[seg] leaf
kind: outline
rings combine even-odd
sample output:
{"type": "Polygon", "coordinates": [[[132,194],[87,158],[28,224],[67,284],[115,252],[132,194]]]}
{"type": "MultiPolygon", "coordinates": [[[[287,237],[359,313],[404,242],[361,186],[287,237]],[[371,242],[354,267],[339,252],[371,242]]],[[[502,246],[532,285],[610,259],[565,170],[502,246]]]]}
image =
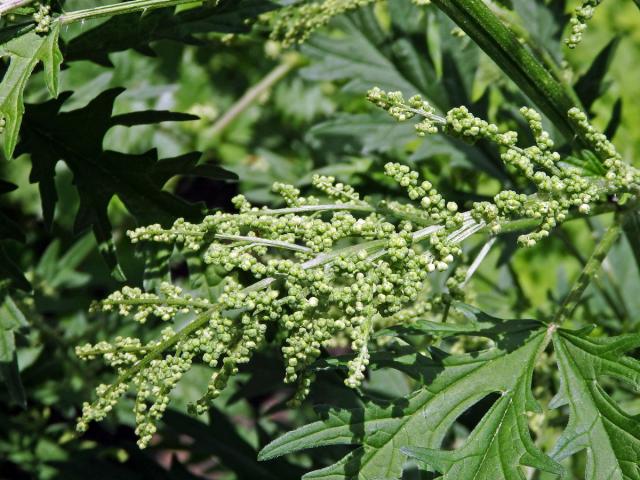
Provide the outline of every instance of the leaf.
{"type": "Polygon", "coordinates": [[[15,343],[15,333],[20,329],[28,326],[26,319],[20,310],[9,295],[5,295],[2,305],[0,307],[0,377],[6,385],[11,399],[17,404],[24,408],[26,407],[26,397],[20,376],[15,343]]]}
{"type": "MultiPolygon", "coordinates": [[[[471,101],[475,73],[478,67],[479,49],[472,44],[461,46],[449,33],[451,22],[441,13],[436,23],[428,24],[423,9],[408,6],[409,2],[395,2],[389,6],[394,30],[387,35],[371,8],[362,8],[348,15],[343,15],[335,19],[334,25],[340,29],[341,36],[315,35],[302,47],[303,52],[313,59],[313,63],[299,72],[303,77],[314,80],[346,80],[344,90],[362,97],[366,91],[374,86],[393,91],[398,90],[407,95],[420,94],[443,112],[454,106],[467,105],[478,115],[487,114],[471,101]],[[438,61],[432,60],[434,46],[426,44],[423,31],[442,39],[437,52],[438,61]],[[438,74],[437,62],[442,63],[442,77],[438,74]]],[[[321,151],[329,149],[338,153],[351,153],[369,154],[374,152],[403,151],[410,141],[419,142],[410,123],[398,123],[376,111],[365,115],[341,115],[315,126],[306,137],[321,151]]],[[[479,169],[502,180],[507,178],[497,152],[473,147],[446,136],[426,138],[410,159],[417,161],[436,155],[447,155],[454,164],[479,169]]]]}
{"type": "Polygon", "coordinates": [[[231,422],[224,416],[222,412],[213,407],[209,411],[211,425],[207,425],[196,419],[173,410],[168,410],[163,418],[163,422],[182,435],[188,435],[195,441],[195,445],[192,449],[192,454],[214,455],[226,467],[233,471],[239,480],[251,480],[255,479],[274,480],[285,478],[298,478],[304,470],[290,464],[283,460],[267,467],[257,462],[255,449],[240,436],[231,422]]]}
{"type": "Polygon", "coordinates": [[[613,139],[616,134],[621,123],[622,117],[622,113],[623,103],[622,98],[618,98],[614,104],[609,122],[604,132],[608,139],[613,139]]]}
{"type": "MultiPolygon", "coordinates": [[[[286,434],[267,445],[260,453],[260,460],[266,460],[289,453],[320,446],[344,444],[361,445],[335,464],[307,474],[304,479],[400,479],[406,456],[401,449],[409,447],[414,448],[439,449],[448,431],[462,413],[490,394],[499,392],[503,395],[469,439],[464,451],[475,451],[488,447],[483,440],[487,435],[488,429],[496,428],[502,441],[509,430],[518,432],[520,447],[514,446],[503,466],[509,474],[525,464],[533,464],[537,467],[554,472],[560,471],[558,466],[535,448],[522,421],[527,410],[536,409],[535,403],[529,390],[532,370],[538,356],[549,340],[549,333],[539,327],[515,348],[513,342],[504,342],[509,348],[493,348],[485,351],[453,356],[433,349],[431,359],[421,360],[426,385],[411,395],[386,405],[378,405],[370,402],[362,409],[328,409],[321,412],[322,420],[302,427],[286,434]],[[497,426],[495,419],[502,414],[507,422],[497,426]],[[512,368],[520,364],[525,368],[512,368]]],[[[503,322],[507,332],[512,328],[517,332],[520,328],[518,320],[503,322]]],[[[478,478],[525,478],[515,476],[478,478]]],[[[435,467],[443,467],[444,463],[437,461],[435,467]]],[[[489,464],[481,463],[477,468],[485,468],[489,464]]],[[[474,478],[472,475],[455,478],[474,478]]],[[[444,455],[433,452],[434,457],[444,455]]]]}
{"type": "Polygon", "coordinates": [[[525,412],[535,408],[535,401],[531,396],[530,386],[534,360],[530,358],[529,364],[523,369],[515,387],[510,391],[504,393],[474,429],[461,448],[454,451],[435,450],[416,447],[406,447],[402,449],[404,453],[444,473],[442,480],[473,479],[512,480],[523,480],[527,479],[521,466],[529,466],[541,471],[551,472],[559,475],[563,473],[563,468],[541,452],[532,441],[525,412]]]}
{"type": "Polygon", "coordinates": [[[620,43],[621,37],[615,37],[600,51],[587,71],[579,78],[574,87],[577,94],[582,102],[585,109],[590,110],[593,104],[606,90],[604,79],[614,58],[617,48],[620,43]]]}
{"type": "Polygon", "coordinates": [[[599,382],[603,376],[615,378],[628,384],[636,390],[640,390],[640,361],[623,354],[640,346],[640,335],[636,334],[605,338],[588,338],[577,332],[559,330],[552,336],[561,378],[561,390],[551,404],[554,408],[566,404],[569,408],[569,423],[551,453],[553,459],[560,460],[586,449],[587,459],[584,480],[617,479],[640,479],[640,418],[625,413],[603,389],[599,382]]]}
{"type": "Polygon", "coordinates": [[[1,243],[0,244],[0,288],[9,288],[7,289],[17,288],[26,291],[31,291],[31,285],[20,268],[14,263],[13,259],[9,256],[1,243]]]}
{"type": "Polygon", "coordinates": [[[62,57],[58,44],[59,22],[54,22],[48,34],[44,35],[37,33],[32,29],[25,33],[23,29],[15,32],[16,36],[7,41],[0,44],[0,57],[9,57],[10,61],[8,68],[0,84],[0,117],[6,121],[2,137],[4,145],[4,153],[7,158],[12,158],[18,139],[18,135],[23,115],[25,110],[23,96],[27,81],[38,63],[42,62],[44,66],[46,83],[51,96],[58,97],[59,73],[62,57]]]}
{"type": "Polygon", "coordinates": [[[413,126],[408,123],[401,123],[396,121],[384,112],[375,112],[371,114],[343,114],[335,116],[329,120],[316,125],[307,133],[307,141],[317,149],[334,151],[341,153],[362,154],[366,155],[375,152],[383,152],[400,147],[415,139],[416,135],[413,126]]]}
{"type": "Polygon", "coordinates": [[[225,0],[216,2],[214,6],[184,10],[176,14],[170,9],[158,9],[141,16],[137,13],[115,16],[98,26],[76,37],[69,42],[65,50],[65,57],[68,61],[81,60],[90,60],[104,66],[112,66],[107,54],[133,48],[144,54],[154,55],[149,43],[160,40],[169,40],[190,44],[202,43],[193,35],[214,32],[233,33],[244,32],[248,30],[247,20],[275,8],[275,4],[265,0],[225,0]]]}
{"type": "Polygon", "coordinates": [[[638,269],[640,269],[640,242],[637,241],[640,237],[640,212],[634,211],[630,211],[625,217],[624,230],[633,254],[638,269]]]}
{"type": "MultiPolygon", "coordinates": [[[[557,17],[554,13],[553,8],[560,8],[562,12],[562,6],[548,5],[544,2],[534,2],[527,0],[513,0],[515,10],[524,22],[534,44],[536,49],[543,49],[552,54],[556,60],[562,59],[562,44],[560,37],[563,31],[562,19],[557,17]]],[[[557,0],[553,3],[565,3],[557,0]]]]}
{"type": "Polygon", "coordinates": [[[80,206],[74,223],[77,233],[91,226],[99,243],[101,251],[115,276],[122,278],[111,236],[111,227],[106,208],[113,197],[117,196],[140,223],[160,223],[166,225],[181,217],[194,219],[202,215],[203,205],[189,203],[163,190],[163,185],[174,175],[205,175],[225,180],[235,179],[234,175],[218,167],[197,165],[200,153],[195,152],[168,159],[159,160],[155,149],[139,155],[102,150],[104,135],[115,125],[129,126],[167,121],[182,121],[197,118],[190,115],[164,111],[150,111],[111,116],[114,100],[124,89],[116,88],[101,93],[85,107],[68,112],[59,112],[69,94],[62,94],[59,99],[36,105],[28,105],[25,113],[22,139],[17,151],[30,153],[32,163],[31,182],[39,184],[45,223],[51,227],[57,201],[57,195],[54,178],[57,161],[63,160],[71,170],[80,199],[80,206]]]}
{"type": "MultiPolygon", "coordinates": [[[[6,239],[10,239],[22,242],[24,241],[24,234],[18,224],[1,211],[0,212],[0,240],[6,239]]],[[[9,182],[0,179],[0,195],[11,192],[17,189],[17,186],[9,182]]]]}

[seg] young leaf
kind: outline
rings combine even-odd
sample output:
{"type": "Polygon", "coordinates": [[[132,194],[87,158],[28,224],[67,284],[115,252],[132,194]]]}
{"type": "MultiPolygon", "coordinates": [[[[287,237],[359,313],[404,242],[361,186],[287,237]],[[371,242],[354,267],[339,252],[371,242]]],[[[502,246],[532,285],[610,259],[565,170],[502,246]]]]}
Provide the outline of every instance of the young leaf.
{"type": "MultiPolygon", "coordinates": [[[[510,472],[517,471],[520,465],[531,464],[539,468],[558,473],[559,467],[535,448],[529,437],[524,416],[528,410],[535,409],[535,403],[529,390],[532,369],[538,356],[550,339],[549,331],[539,328],[532,332],[516,347],[507,333],[497,348],[469,354],[450,356],[438,351],[432,351],[433,358],[422,361],[426,385],[411,395],[387,405],[366,404],[364,408],[351,410],[329,409],[323,413],[323,419],[288,433],[266,446],[260,453],[260,459],[265,460],[303,449],[335,444],[355,444],[360,446],[334,465],[306,474],[305,479],[400,478],[406,455],[401,449],[408,448],[439,449],[448,431],[462,413],[490,394],[500,392],[503,396],[487,415],[475,437],[471,437],[466,449],[476,451],[485,448],[484,439],[490,429],[495,427],[503,441],[505,432],[518,431],[519,446],[514,445],[505,461],[505,468],[510,472]],[[504,418],[502,424],[496,425],[496,420],[502,414],[504,418]],[[512,368],[519,364],[524,368],[512,368]]],[[[503,326],[507,332],[513,328],[516,336],[521,337],[520,321],[506,321],[503,326]]],[[[444,467],[441,454],[433,452],[434,467],[444,467]]],[[[525,478],[521,477],[494,477],[499,478],[525,478]]]]}
{"type": "Polygon", "coordinates": [[[171,224],[177,217],[192,218],[201,216],[202,205],[191,204],[163,190],[164,184],[175,175],[204,175],[223,180],[235,179],[234,175],[219,168],[204,168],[197,165],[200,153],[194,152],[174,158],[159,160],[155,150],[136,155],[102,150],[104,135],[115,125],[129,126],[170,121],[193,120],[195,116],[165,111],[150,111],[111,116],[114,100],[124,89],[117,88],[103,92],[83,108],[69,112],[58,112],[68,95],[42,104],[28,105],[25,115],[22,139],[17,151],[30,152],[33,165],[30,180],[40,186],[45,224],[52,225],[57,197],[54,180],[56,163],[62,158],[72,172],[80,198],[80,205],[75,224],[76,232],[92,226],[106,260],[117,276],[122,276],[117,267],[117,261],[111,238],[111,227],[106,208],[116,194],[135,218],[142,223],[171,224]]]}
{"type": "Polygon", "coordinates": [[[621,409],[599,384],[601,377],[608,376],[625,382],[636,390],[640,389],[640,361],[623,354],[640,346],[640,335],[636,334],[604,338],[586,338],[582,333],[559,330],[552,336],[561,378],[561,389],[551,405],[557,407],[568,403],[570,414],[568,424],[553,450],[552,457],[561,460],[583,450],[588,452],[584,480],[615,479],[640,479],[640,426],[637,416],[629,415],[621,409]]]}
{"type": "Polygon", "coordinates": [[[32,29],[25,33],[24,29],[16,29],[13,38],[0,44],[0,57],[9,57],[10,61],[8,68],[0,84],[0,119],[4,119],[5,124],[2,138],[4,145],[4,153],[7,158],[11,158],[18,141],[18,135],[25,108],[23,98],[24,89],[31,74],[38,63],[42,62],[44,66],[46,84],[51,95],[57,98],[58,92],[58,79],[62,56],[58,45],[59,23],[54,21],[48,34],[41,34],[32,29]]]}

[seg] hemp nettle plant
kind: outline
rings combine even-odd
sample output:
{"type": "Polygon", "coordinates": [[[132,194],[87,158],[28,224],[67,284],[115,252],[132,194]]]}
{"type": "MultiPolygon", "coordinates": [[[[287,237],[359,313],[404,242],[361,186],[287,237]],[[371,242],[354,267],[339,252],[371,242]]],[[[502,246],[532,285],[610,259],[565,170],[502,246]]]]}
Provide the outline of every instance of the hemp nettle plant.
{"type": "MultiPolygon", "coordinates": [[[[616,50],[626,48],[626,61],[640,56],[635,27],[620,32],[597,53],[588,34],[607,35],[608,16],[623,10],[640,19],[640,1],[584,0],[328,0],[291,2],[258,0],[134,0],[95,6],[66,1],[3,0],[0,4],[0,55],[6,60],[0,85],[0,125],[7,173],[19,162],[32,162],[28,180],[39,185],[40,220],[54,236],[68,226],[86,235],[57,260],[60,247],[26,268],[11,254],[13,242],[38,243],[7,215],[0,213],[2,373],[10,399],[28,409],[49,397],[29,388],[26,350],[51,341],[78,380],[67,392],[79,391],[59,418],[78,416],[76,430],[56,440],[78,453],[108,435],[116,449],[130,441],[112,437],[115,425],[135,433],[138,447],[156,452],[183,450],[188,454],[167,471],[168,478],[443,479],[640,479],[640,169],[635,166],[640,140],[616,79],[616,50]],[[88,291],[74,318],[92,301],[87,320],[64,323],[73,310],[51,300],[62,291],[88,291]],[[92,251],[99,252],[112,279],[80,271],[92,251]],[[140,64],[157,80],[125,79],[140,64]],[[230,101],[220,115],[210,92],[230,101]],[[219,460],[206,471],[194,465],[213,456],[219,460]],[[205,188],[219,203],[198,203],[205,188]],[[112,78],[138,89],[124,95],[112,78]],[[69,359],[71,345],[86,364],[69,359]],[[80,329],[60,336],[55,329],[80,329]],[[179,153],[194,147],[205,152],[179,153]]],[[[75,454],[54,465],[19,467],[39,478],[53,478],[75,454]]],[[[120,464],[141,455],[126,447],[120,464]]],[[[0,194],[17,188],[3,179],[0,194]]],[[[19,448],[7,441],[1,452],[19,448]]]]}

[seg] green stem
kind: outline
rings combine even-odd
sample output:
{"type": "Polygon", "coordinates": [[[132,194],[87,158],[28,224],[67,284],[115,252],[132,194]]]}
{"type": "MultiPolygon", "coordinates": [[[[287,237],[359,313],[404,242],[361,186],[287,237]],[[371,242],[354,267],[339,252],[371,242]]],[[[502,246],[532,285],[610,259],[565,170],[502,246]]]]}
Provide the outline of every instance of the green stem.
{"type": "Polygon", "coordinates": [[[133,0],[126,2],[74,11],[62,14],[58,20],[62,25],[82,21],[105,17],[138,12],[145,12],[156,9],[170,7],[185,4],[190,4],[197,3],[199,0],[133,0]]]}
{"type": "Polygon", "coordinates": [[[579,303],[585,290],[599,271],[602,263],[610,250],[618,239],[623,231],[620,219],[616,218],[613,223],[607,230],[596,247],[569,293],[565,298],[560,308],[554,317],[553,324],[560,325],[569,318],[579,303]]]}
{"type": "Polygon", "coordinates": [[[555,78],[519,40],[517,36],[508,28],[501,21],[485,4],[482,0],[433,0],[434,4],[446,14],[475,41],[545,114],[568,139],[576,138],[585,146],[589,146],[595,150],[592,140],[586,137],[577,124],[570,119],[567,114],[572,107],[581,107],[581,103],[571,87],[555,78]]]}
{"type": "Polygon", "coordinates": [[[14,10],[27,5],[33,2],[35,0],[5,0],[0,6],[0,17],[14,10]]]}
{"type": "Polygon", "coordinates": [[[215,122],[211,129],[211,135],[216,135],[220,133],[243,112],[261,96],[287,75],[293,68],[300,64],[299,59],[297,55],[287,55],[281,63],[277,66],[259,82],[247,90],[238,101],[215,122]]]}

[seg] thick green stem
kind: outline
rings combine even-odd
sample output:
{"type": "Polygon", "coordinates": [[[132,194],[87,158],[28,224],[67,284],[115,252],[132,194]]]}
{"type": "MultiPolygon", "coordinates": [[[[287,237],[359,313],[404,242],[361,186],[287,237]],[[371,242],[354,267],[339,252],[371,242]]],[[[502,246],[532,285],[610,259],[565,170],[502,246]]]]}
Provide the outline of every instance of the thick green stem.
{"type": "Polygon", "coordinates": [[[74,11],[63,14],[59,17],[60,24],[66,24],[93,19],[137,12],[145,12],[156,9],[170,7],[185,4],[189,4],[198,3],[198,0],[134,0],[126,2],[74,11]]]}
{"type": "Polygon", "coordinates": [[[610,250],[618,239],[623,231],[620,219],[616,218],[614,222],[605,233],[587,262],[575,283],[556,314],[553,323],[559,325],[569,318],[579,303],[585,290],[599,271],[602,263],[610,250]]]}
{"type": "Polygon", "coordinates": [[[545,114],[563,133],[568,139],[583,135],[570,120],[566,112],[580,103],[570,87],[559,82],[519,40],[517,36],[508,28],[501,21],[485,4],[482,0],[433,0],[434,4],[446,14],[480,46],[498,65],[538,106],[545,114]]]}

